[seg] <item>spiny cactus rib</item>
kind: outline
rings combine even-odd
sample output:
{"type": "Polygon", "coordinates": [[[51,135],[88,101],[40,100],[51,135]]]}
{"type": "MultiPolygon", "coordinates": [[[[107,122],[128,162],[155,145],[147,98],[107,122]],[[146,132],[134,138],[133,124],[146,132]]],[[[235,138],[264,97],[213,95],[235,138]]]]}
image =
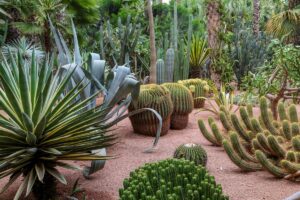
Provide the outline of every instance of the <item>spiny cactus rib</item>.
{"type": "Polygon", "coordinates": [[[251,141],[251,137],[249,136],[248,131],[243,128],[236,114],[232,114],[230,115],[231,117],[231,121],[235,129],[240,136],[245,140],[250,142],[251,141]]]}
{"type": "Polygon", "coordinates": [[[220,116],[220,120],[222,124],[227,131],[233,130],[233,128],[229,120],[228,119],[228,118],[225,113],[221,111],[219,115],[220,116]]]}
{"type": "Polygon", "coordinates": [[[298,137],[293,137],[292,140],[292,146],[295,151],[299,151],[300,153],[300,138],[298,137]]]}
{"type": "Polygon", "coordinates": [[[286,158],[285,159],[292,162],[296,162],[297,160],[295,153],[296,152],[290,151],[288,151],[286,155],[286,158]]]}
{"type": "Polygon", "coordinates": [[[241,118],[245,125],[247,129],[252,131],[253,130],[249,116],[245,107],[240,107],[240,114],[241,118]]]}
{"type": "Polygon", "coordinates": [[[285,158],[286,154],[286,150],[284,150],[284,149],[279,143],[276,138],[272,135],[269,135],[267,138],[268,141],[268,145],[277,156],[281,158],[285,158]]]}
{"type": "Polygon", "coordinates": [[[277,155],[270,149],[266,135],[264,133],[260,133],[258,134],[257,134],[256,138],[260,146],[262,151],[265,151],[263,152],[273,155],[277,155]]]}
{"type": "Polygon", "coordinates": [[[290,124],[288,120],[283,120],[282,123],[282,131],[284,135],[287,140],[291,140],[292,137],[291,128],[290,124]]]}
{"type": "Polygon", "coordinates": [[[285,177],[287,174],[287,172],[281,168],[280,168],[275,165],[270,161],[268,159],[265,154],[261,151],[260,150],[256,150],[255,154],[257,159],[258,159],[262,166],[268,171],[275,176],[281,178],[285,177]]]}
{"type": "Polygon", "coordinates": [[[156,65],[157,71],[156,69],[157,73],[157,84],[161,84],[164,83],[166,78],[165,77],[165,67],[164,60],[160,59],[158,60],[157,61],[156,65]]]}
{"type": "Polygon", "coordinates": [[[254,118],[251,119],[251,124],[253,128],[253,132],[257,133],[262,132],[263,132],[263,126],[262,128],[258,120],[254,118]]]}
{"type": "Polygon", "coordinates": [[[222,141],[224,139],[222,135],[219,130],[219,129],[216,124],[217,123],[213,123],[211,124],[211,128],[213,135],[214,135],[216,140],[221,147],[222,141]]]}
{"type": "Polygon", "coordinates": [[[300,135],[300,131],[299,126],[297,122],[295,122],[291,124],[291,128],[292,136],[295,136],[300,135]]]}
{"type": "Polygon", "coordinates": [[[292,174],[295,173],[300,170],[300,163],[294,163],[288,160],[283,160],[280,162],[283,168],[287,171],[292,174]]]}
{"type": "Polygon", "coordinates": [[[261,114],[262,120],[266,128],[274,135],[279,135],[279,131],[275,128],[272,122],[273,121],[270,117],[268,109],[267,99],[263,97],[263,98],[260,99],[260,104],[261,114]]]}
{"type": "Polygon", "coordinates": [[[190,161],[194,162],[197,166],[198,165],[206,166],[207,160],[207,154],[205,150],[198,144],[189,143],[187,144],[183,144],[178,147],[175,151],[173,157],[179,159],[183,158],[190,161]]]}
{"type": "Polygon", "coordinates": [[[247,112],[250,118],[251,117],[252,119],[253,115],[253,108],[251,104],[247,104],[246,106],[247,112]]]}
{"type": "Polygon", "coordinates": [[[278,105],[278,109],[279,117],[281,121],[286,120],[288,120],[288,117],[286,113],[285,107],[283,102],[280,102],[278,105]]]}
{"type": "Polygon", "coordinates": [[[230,135],[230,140],[233,148],[238,154],[242,159],[254,162],[258,162],[255,157],[250,154],[241,143],[239,140],[238,134],[234,132],[231,132],[230,135]]]}
{"type": "Polygon", "coordinates": [[[208,141],[217,146],[221,146],[220,145],[212,134],[210,133],[209,132],[206,127],[203,120],[199,119],[198,121],[198,125],[200,130],[202,134],[208,141]]]}
{"type": "Polygon", "coordinates": [[[249,162],[246,161],[242,159],[236,154],[231,146],[227,140],[223,140],[223,146],[227,154],[232,161],[234,163],[243,170],[246,171],[256,171],[262,169],[261,165],[257,163],[249,162]]]}
{"type": "Polygon", "coordinates": [[[294,104],[288,107],[290,108],[288,109],[289,113],[289,117],[291,122],[298,122],[298,118],[296,106],[294,104]]]}

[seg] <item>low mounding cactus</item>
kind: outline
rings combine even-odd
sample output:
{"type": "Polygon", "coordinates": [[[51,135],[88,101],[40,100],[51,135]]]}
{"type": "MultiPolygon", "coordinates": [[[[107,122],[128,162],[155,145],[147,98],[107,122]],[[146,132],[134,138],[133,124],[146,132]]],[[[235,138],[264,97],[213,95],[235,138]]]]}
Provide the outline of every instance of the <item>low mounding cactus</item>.
{"type": "Polygon", "coordinates": [[[193,161],[196,165],[199,165],[206,166],[207,160],[207,154],[205,150],[198,144],[189,143],[187,144],[183,144],[178,147],[175,151],[174,154],[174,158],[180,159],[183,158],[187,160],[193,161]]]}
{"type": "Polygon", "coordinates": [[[174,129],[180,130],[186,128],[187,124],[188,124],[189,114],[192,112],[193,108],[193,98],[191,93],[187,88],[180,84],[176,83],[166,83],[162,85],[164,86],[170,91],[171,95],[171,97],[174,107],[173,113],[171,117],[171,128],[174,129]]]}
{"type": "Polygon", "coordinates": [[[196,108],[200,108],[204,107],[205,101],[206,96],[207,96],[209,91],[209,87],[206,81],[199,79],[186,79],[188,80],[182,80],[177,82],[181,84],[182,84],[188,88],[192,92],[194,100],[194,107],[196,108]]]}
{"type": "MultiPolygon", "coordinates": [[[[157,111],[161,116],[163,121],[162,126],[161,135],[166,135],[170,127],[170,123],[171,115],[173,111],[173,105],[170,94],[169,90],[165,87],[160,85],[152,84],[142,85],[140,89],[140,93],[137,102],[133,103],[129,106],[129,111],[137,110],[143,108],[151,108],[157,111]]],[[[137,133],[150,136],[155,136],[159,122],[155,115],[149,111],[148,111],[129,117],[132,124],[134,131],[137,133]]]]}
{"type": "Polygon", "coordinates": [[[209,175],[203,166],[195,165],[193,162],[182,159],[169,159],[153,163],[149,163],[141,167],[130,173],[130,177],[124,180],[123,185],[125,187],[119,190],[120,200],[134,200],[132,199],[140,200],[191,200],[193,199],[198,200],[202,199],[209,200],[228,200],[229,198],[223,194],[221,185],[216,184],[214,176],[209,175]]]}
{"type": "Polygon", "coordinates": [[[292,105],[286,108],[282,102],[278,106],[279,120],[274,120],[268,108],[267,98],[260,98],[260,109],[261,113],[259,117],[255,118],[252,113],[252,107],[250,106],[240,108],[240,117],[233,113],[220,112],[220,118],[225,130],[224,132],[220,131],[218,127],[212,118],[209,119],[209,123],[212,133],[207,130],[202,119],[198,121],[200,129],[204,137],[214,144],[219,146],[223,146],[230,159],[239,167],[246,171],[255,171],[264,169],[273,175],[280,178],[286,178],[290,180],[300,180],[300,130],[297,112],[295,105],[292,105]]]}

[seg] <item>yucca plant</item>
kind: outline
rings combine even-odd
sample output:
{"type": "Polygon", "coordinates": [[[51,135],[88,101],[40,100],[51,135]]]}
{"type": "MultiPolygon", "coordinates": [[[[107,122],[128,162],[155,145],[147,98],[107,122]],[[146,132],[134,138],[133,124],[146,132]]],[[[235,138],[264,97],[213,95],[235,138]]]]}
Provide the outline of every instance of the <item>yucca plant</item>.
{"type": "Polygon", "coordinates": [[[191,46],[190,58],[190,62],[191,72],[190,72],[192,77],[199,77],[199,72],[201,75],[201,70],[203,66],[207,61],[209,57],[211,49],[207,48],[207,44],[206,41],[197,36],[193,36],[191,46]]]}
{"type": "Polygon", "coordinates": [[[0,103],[1,107],[6,114],[0,114],[0,179],[9,176],[10,178],[6,186],[2,188],[2,192],[20,177],[24,178],[15,196],[15,200],[19,199],[23,192],[28,196],[32,189],[37,199],[47,199],[47,195],[54,196],[55,186],[56,180],[66,185],[65,177],[58,171],[57,167],[61,167],[69,169],[79,170],[80,168],[64,161],[75,160],[101,160],[111,158],[106,156],[100,156],[90,152],[96,149],[107,147],[113,144],[116,137],[114,134],[106,134],[114,123],[113,122],[105,123],[110,119],[106,117],[108,113],[109,109],[104,109],[100,106],[90,109],[85,109],[97,94],[93,95],[84,101],[76,101],[77,96],[87,87],[87,84],[79,83],[73,89],[66,92],[67,86],[74,71],[70,70],[62,76],[59,69],[54,75],[53,69],[53,60],[45,59],[42,65],[35,61],[35,53],[33,50],[31,63],[28,63],[19,52],[16,58],[13,54],[10,54],[10,62],[4,60],[0,65],[0,79],[1,83],[0,94],[0,103]]]}

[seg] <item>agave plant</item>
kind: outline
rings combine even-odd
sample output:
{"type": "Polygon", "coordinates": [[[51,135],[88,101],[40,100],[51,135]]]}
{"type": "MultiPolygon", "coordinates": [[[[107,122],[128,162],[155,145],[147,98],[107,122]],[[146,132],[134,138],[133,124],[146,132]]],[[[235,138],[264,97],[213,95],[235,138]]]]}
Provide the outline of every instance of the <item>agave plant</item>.
{"type": "Polygon", "coordinates": [[[107,147],[113,144],[116,137],[114,134],[107,134],[113,122],[105,123],[110,119],[106,117],[109,111],[99,106],[94,108],[86,109],[98,93],[94,94],[84,101],[76,101],[77,96],[88,86],[83,81],[79,83],[71,90],[67,91],[67,86],[76,68],[68,71],[62,75],[59,69],[54,75],[53,70],[53,60],[45,59],[42,65],[36,62],[34,50],[30,64],[19,53],[17,57],[10,53],[10,63],[5,60],[0,64],[0,79],[2,87],[0,89],[0,104],[5,113],[0,115],[0,179],[9,176],[10,178],[6,186],[2,188],[2,192],[6,190],[19,177],[23,177],[23,181],[17,191],[14,200],[19,199],[24,191],[27,197],[34,187],[38,195],[43,193],[38,186],[43,183],[49,184],[53,183],[49,177],[53,177],[61,183],[66,184],[66,180],[62,174],[58,171],[57,167],[79,170],[80,168],[64,161],[73,160],[101,160],[111,158],[107,156],[101,156],[91,152],[97,149],[107,147]]]}

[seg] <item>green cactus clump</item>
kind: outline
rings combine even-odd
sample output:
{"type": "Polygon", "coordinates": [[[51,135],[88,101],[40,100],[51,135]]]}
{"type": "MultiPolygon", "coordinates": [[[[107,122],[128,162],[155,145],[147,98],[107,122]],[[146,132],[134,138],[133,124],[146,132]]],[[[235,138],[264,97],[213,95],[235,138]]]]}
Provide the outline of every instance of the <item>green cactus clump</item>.
{"type": "Polygon", "coordinates": [[[171,128],[174,129],[180,130],[186,128],[186,127],[188,123],[189,115],[192,111],[194,106],[193,105],[193,98],[191,93],[187,88],[182,85],[178,83],[164,83],[166,84],[161,84],[165,87],[170,91],[171,97],[174,107],[173,112],[171,118],[171,128]]]}
{"type": "Polygon", "coordinates": [[[300,179],[300,123],[298,119],[296,105],[291,105],[287,108],[283,103],[279,103],[277,108],[279,115],[279,120],[274,120],[269,108],[267,99],[263,97],[260,100],[260,116],[256,117],[253,115],[252,106],[240,107],[240,115],[233,113],[220,111],[220,120],[224,128],[219,130],[214,119],[209,118],[208,123],[210,127],[211,131],[206,128],[203,120],[198,121],[200,130],[205,138],[215,145],[223,146],[226,152],[233,163],[243,170],[248,171],[256,171],[262,169],[264,169],[269,172],[274,176],[291,180],[295,180],[300,179]]]}
{"type": "Polygon", "coordinates": [[[188,80],[184,80],[178,81],[178,83],[182,84],[188,88],[189,89],[190,89],[193,95],[194,101],[194,107],[196,108],[200,108],[204,107],[206,97],[207,97],[209,90],[209,86],[207,82],[201,79],[186,79],[188,80]]]}
{"type": "MultiPolygon", "coordinates": [[[[142,85],[140,89],[140,93],[137,102],[130,104],[129,111],[132,111],[144,108],[151,108],[157,111],[161,115],[162,121],[162,126],[161,135],[166,135],[170,127],[170,123],[171,115],[173,111],[173,104],[171,98],[170,91],[165,87],[160,85],[152,84],[147,85],[142,85]]],[[[129,117],[134,130],[137,133],[150,136],[156,136],[156,133],[159,122],[155,115],[151,111],[146,111],[129,117]]]]}
{"type": "Polygon", "coordinates": [[[206,166],[207,160],[207,154],[205,150],[206,149],[203,149],[201,145],[192,143],[186,143],[188,144],[183,144],[181,145],[175,150],[174,155],[173,157],[179,159],[183,158],[187,160],[192,161],[197,165],[199,165],[206,166]]]}
{"type": "Polygon", "coordinates": [[[208,174],[208,173],[204,167],[200,165],[195,165],[195,163],[184,159],[169,159],[153,163],[148,163],[132,172],[130,174],[129,178],[124,179],[123,186],[119,191],[120,200],[172,200],[199,199],[223,200],[227,200],[230,198],[223,194],[221,185],[217,184],[214,177],[208,174]]]}

